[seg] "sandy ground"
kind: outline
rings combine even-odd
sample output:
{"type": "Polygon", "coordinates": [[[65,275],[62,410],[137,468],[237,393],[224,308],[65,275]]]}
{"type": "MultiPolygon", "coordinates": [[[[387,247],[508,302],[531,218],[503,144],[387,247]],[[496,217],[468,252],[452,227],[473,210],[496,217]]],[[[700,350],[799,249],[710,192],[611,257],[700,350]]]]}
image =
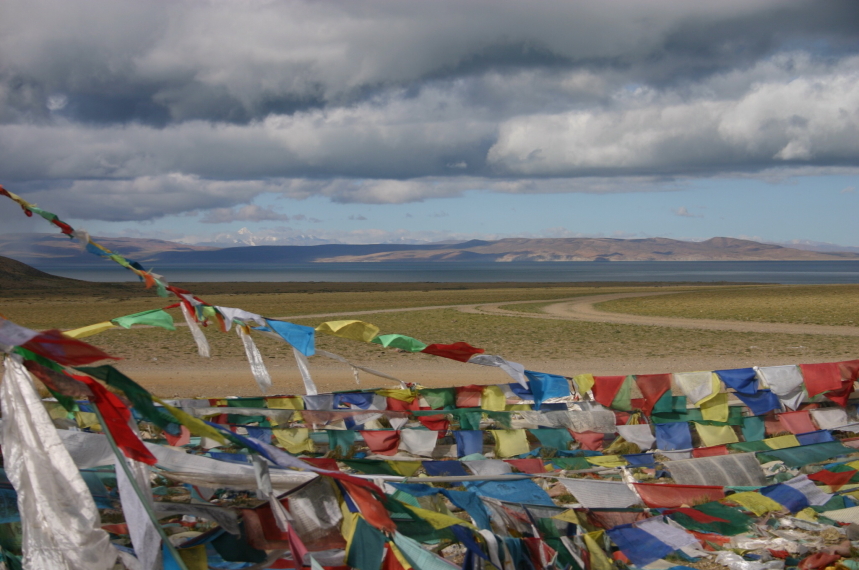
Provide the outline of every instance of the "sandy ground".
{"type": "MultiPolygon", "coordinates": [[[[522,313],[503,308],[517,303],[456,305],[444,305],[436,308],[453,308],[465,312],[533,318],[579,320],[670,327],[751,332],[852,336],[859,336],[859,328],[851,327],[702,320],[639,316],[599,311],[594,305],[601,302],[628,297],[669,293],[625,293],[563,299],[545,307],[543,313],[522,313]]],[[[155,358],[146,363],[120,363],[118,367],[155,393],[169,397],[190,397],[254,396],[260,393],[245,361],[218,359],[188,359],[187,364],[161,363],[155,358]]],[[[722,369],[760,365],[792,364],[782,356],[770,357],[756,356],[753,363],[746,354],[706,357],[692,353],[660,358],[638,357],[594,356],[582,359],[520,360],[527,369],[569,376],[585,372],[600,375],[640,374],[722,369]]],[[[357,362],[404,381],[434,387],[507,382],[511,379],[498,368],[485,367],[438,358],[427,359],[409,358],[407,362],[357,362]]],[[[311,372],[320,391],[328,391],[397,386],[397,382],[360,372],[360,385],[356,384],[349,366],[320,357],[312,357],[311,372]]],[[[304,393],[304,388],[294,363],[288,360],[268,367],[274,383],[269,394],[287,394],[304,393]]],[[[353,315],[425,310],[429,307],[392,309],[347,313],[353,315]]],[[[329,317],[346,316],[340,312],[309,315],[293,315],[284,318],[329,317]]]]}

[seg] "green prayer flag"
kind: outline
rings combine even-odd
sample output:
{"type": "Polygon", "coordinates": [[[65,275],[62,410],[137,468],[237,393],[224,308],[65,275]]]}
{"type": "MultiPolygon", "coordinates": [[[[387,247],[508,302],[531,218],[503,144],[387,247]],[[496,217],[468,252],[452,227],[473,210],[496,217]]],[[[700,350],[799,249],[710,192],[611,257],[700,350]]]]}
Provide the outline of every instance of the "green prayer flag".
{"type": "Polygon", "coordinates": [[[342,458],[349,454],[356,439],[356,432],[349,430],[326,430],[328,437],[328,441],[329,449],[333,451],[335,450],[342,458]]]}
{"type": "Polygon", "coordinates": [[[342,459],[340,460],[350,468],[367,475],[390,475],[395,476],[400,475],[388,462],[379,460],[363,459],[342,459]]]}
{"type": "Polygon", "coordinates": [[[611,408],[614,409],[627,411],[631,410],[631,387],[634,381],[632,376],[627,376],[615,396],[611,403],[611,408]]]}
{"type": "Polygon", "coordinates": [[[483,415],[480,410],[474,411],[469,410],[458,414],[461,430],[480,430],[480,423],[483,415]]]}
{"type": "Polygon", "coordinates": [[[157,309],[128,315],[111,320],[113,324],[127,329],[136,324],[154,326],[170,330],[175,330],[174,322],[172,316],[162,309],[157,309]]]}
{"type": "Polygon", "coordinates": [[[389,334],[377,336],[369,342],[379,344],[387,348],[396,348],[410,352],[420,352],[428,346],[424,343],[411,337],[399,334],[389,334]]]}
{"type": "Polygon", "coordinates": [[[557,450],[565,450],[569,449],[569,444],[572,443],[573,439],[568,430],[560,428],[545,428],[543,429],[529,429],[530,433],[534,435],[540,442],[542,446],[553,448],[557,450]]]}
{"type": "Polygon", "coordinates": [[[452,388],[437,388],[435,389],[429,388],[419,390],[419,395],[425,398],[429,406],[433,409],[451,408],[455,407],[456,397],[456,391],[452,388]]]}
{"type": "Polygon", "coordinates": [[[747,416],[743,418],[743,425],[742,430],[743,436],[746,442],[759,441],[763,440],[765,436],[765,425],[763,417],[757,416],[747,416]]]}
{"type": "Polygon", "coordinates": [[[657,401],[652,410],[652,414],[667,413],[685,413],[686,407],[686,396],[672,396],[670,391],[668,391],[657,401]]]}
{"type": "MultiPolygon", "coordinates": [[[[13,349],[14,352],[22,356],[24,359],[34,361],[39,364],[54,371],[62,373],[64,370],[62,366],[51,360],[36,354],[22,347],[18,346],[13,349]]],[[[78,412],[80,410],[74,398],[59,393],[47,386],[45,386],[51,394],[63,407],[68,412],[78,412]]]]}
{"type": "Polygon", "coordinates": [[[386,539],[385,535],[365,521],[363,517],[359,517],[356,526],[347,555],[346,565],[357,570],[379,570],[384,556],[386,539]]]}
{"type": "Polygon", "coordinates": [[[670,515],[674,520],[687,529],[703,532],[721,534],[727,536],[734,536],[747,531],[752,518],[735,508],[729,507],[718,502],[710,502],[693,507],[693,508],[707,515],[724,520],[729,522],[717,522],[701,523],[682,513],[674,513],[670,515]]]}

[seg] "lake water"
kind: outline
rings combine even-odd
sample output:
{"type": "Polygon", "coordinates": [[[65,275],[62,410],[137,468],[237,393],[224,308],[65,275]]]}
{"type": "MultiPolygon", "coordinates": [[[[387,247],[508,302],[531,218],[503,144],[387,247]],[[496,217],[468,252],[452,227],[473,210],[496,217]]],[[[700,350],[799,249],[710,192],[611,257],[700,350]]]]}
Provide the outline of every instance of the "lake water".
{"type": "MultiPolygon", "coordinates": [[[[733,282],[740,283],[759,282],[789,284],[820,284],[859,283],[859,261],[773,261],[669,262],[656,261],[652,262],[608,262],[476,263],[454,262],[414,263],[343,263],[257,264],[157,265],[154,270],[172,282],[233,282],[237,281],[260,282],[733,282]]],[[[42,270],[56,275],[92,281],[134,281],[135,275],[106,260],[103,266],[60,265],[36,266],[42,270]]]]}

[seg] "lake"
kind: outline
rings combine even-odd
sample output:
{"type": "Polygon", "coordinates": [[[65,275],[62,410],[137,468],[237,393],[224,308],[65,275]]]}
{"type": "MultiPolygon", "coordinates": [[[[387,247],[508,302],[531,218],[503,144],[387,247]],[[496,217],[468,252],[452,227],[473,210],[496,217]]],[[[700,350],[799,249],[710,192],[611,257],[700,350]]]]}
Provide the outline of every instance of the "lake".
{"type": "MultiPolygon", "coordinates": [[[[759,282],[789,284],[830,284],[859,283],[859,261],[763,261],[674,262],[655,261],[651,262],[571,262],[503,263],[487,262],[377,263],[225,264],[176,265],[160,264],[153,269],[172,282],[469,282],[731,282],[742,283],[759,282]]],[[[111,282],[136,280],[134,274],[106,260],[103,265],[34,265],[39,269],[55,275],[92,281],[111,282]]]]}

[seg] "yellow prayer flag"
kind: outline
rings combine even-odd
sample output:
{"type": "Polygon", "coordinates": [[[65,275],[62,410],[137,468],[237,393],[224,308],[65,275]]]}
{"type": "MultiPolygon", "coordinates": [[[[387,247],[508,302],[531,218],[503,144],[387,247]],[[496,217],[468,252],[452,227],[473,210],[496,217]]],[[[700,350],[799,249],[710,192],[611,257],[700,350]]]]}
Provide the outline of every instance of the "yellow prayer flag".
{"type": "Polygon", "coordinates": [[[530,446],[528,443],[526,433],[524,429],[515,429],[511,430],[489,430],[494,436],[496,443],[496,455],[499,457],[510,457],[530,452],[530,446]]]}
{"type": "Polygon", "coordinates": [[[277,409],[296,410],[296,413],[292,417],[293,421],[299,422],[303,421],[303,417],[299,410],[304,410],[304,404],[303,399],[299,396],[292,396],[288,397],[272,397],[266,398],[266,404],[269,409],[277,409]]]}
{"type": "Polygon", "coordinates": [[[360,515],[357,513],[350,512],[344,501],[341,501],[340,506],[343,518],[341,525],[341,533],[346,541],[345,552],[349,552],[360,515]]]}
{"type": "Polygon", "coordinates": [[[628,463],[621,455],[607,455],[605,456],[593,456],[584,458],[591,464],[603,467],[620,467],[628,465],[628,463]]]}
{"type": "Polygon", "coordinates": [[[402,502],[402,504],[432,526],[435,529],[442,529],[457,525],[462,525],[476,530],[476,528],[472,523],[454,516],[444,514],[421,508],[402,502]]]}
{"type": "Polygon", "coordinates": [[[208,425],[199,419],[194,417],[179,409],[169,405],[159,398],[153,395],[153,400],[165,407],[177,420],[181,424],[188,428],[191,433],[197,436],[210,438],[216,440],[222,445],[227,443],[226,439],[220,431],[208,425]]]}
{"type": "Polygon", "coordinates": [[[96,431],[102,431],[96,414],[91,412],[74,412],[76,422],[79,428],[83,429],[90,428],[96,431]]]}
{"type": "Polygon", "coordinates": [[[392,541],[387,543],[387,545],[398,561],[403,568],[403,570],[413,570],[413,568],[407,560],[403,554],[395,544],[392,541]]]}
{"type": "Polygon", "coordinates": [[[765,439],[763,440],[766,445],[772,449],[776,450],[799,446],[800,444],[796,436],[791,434],[792,435],[786,435],[765,439]]]}
{"type": "Polygon", "coordinates": [[[207,552],[205,544],[187,548],[176,549],[185,565],[188,570],[209,570],[207,552]]]}
{"type": "Polygon", "coordinates": [[[730,501],[738,504],[758,516],[762,516],[769,512],[777,512],[785,509],[782,505],[770,498],[757,492],[748,491],[732,494],[722,501],[730,501]]]}
{"type": "Polygon", "coordinates": [[[710,378],[711,385],[710,388],[710,394],[699,400],[695,404],[696,406],[701,407],[707,402],[718,395],[721,391],[722,385],[721,379],[719,377],[716,373],[712,372],[710,378]]]}
{"type": "Polygon", "coordinates": [[[733,427],[728,425],[722,426],[711,426],[695,422],[694,421],[697,432],[705,446],[710,447],[731,443],[735,443],[739,441],[733,427]]]}
{"type": "Polygon", "coordinates": [[[109,321],[98,323],[63,332],[64,336],[77,339],[84,338],[103,332],[112,328],[117,328],[114,324],[109,321]]]}
{"type": "Polygon", "coordinates": [[[343,338],[365,342],[369,342],[379,334],[380,330],[377,326],[358,320],[342,320],[340,321],[331,321],[325,322],[316,327],[316,332],[322,332],[343,338]]]}
{"type": "Polygon", "coordinates": [[[579,374],[581,375],[576,375],[573,379],[576,385],[578,393],[582,395],[586,393],[592,389],[595,383],[594,378],[592,374],[579,374]]]}
{"type": "Polygon", "coordinates": [[[813,522],[817,521],[818,515],[814,509],[810,507],[806,507],[806,508],[798,512],[794,517],[798,519],[813,522]]]}
{"type": "Polygon", "coordinates": [[[846,464],[849,467],[855,470],[859,470],[859,460],[855,460],[857,461],[852,461],[846,464]]]}
{"type": "Polygon", "coordinates": [[[722,422],[727,422],[729,416],[728,393],[719,393],[701,404],[701,409],[703,420],[722,422]]]}
{"type": "Polygon", "coordinates": [[[405,477],[412,477],[422,466],[422,462],[418,461],[385,461],[395,471],[399,474],[405,477]]]}
{"type": "Polygon", "coordinates": [[[303,399],[299,396],[289,396],[287,397],[270,397],[266,398],[266,404],[269,409],[304,410],[304,404],[303,399]]]}
{"type": "Polygon", "coordinates": [[[413,402],[416,396],[414,391],[407,389],[381,389],[375,391],[375,394],[386,397],[388,397],[405,402],[409,403],[413,402]]]}
{"type": "Polygon", "coordinates": [[[579,525],[581,524],[581,520],[576,512],[576,511],[569,509],[561,513],[550,518],[574,524],[579,525]]]}
{"type": "Polygon", "coordinates": [[[282,447],[292,454],[311,453],[315,450],[314,441],[310,438],[310,429],[306,428],[288,428],[284,429],[278,428],[273,428],[272,432],[278,446],[282,447]]]}
{"type": "Polygon", "coordinates": [[[534,408],[528,404],[506,404],[504,410],[505,411],[530,411],[534,408]]]}
{"type": "Polygon", "coordinates": [[[486,410],[495,411],[504,411],[506,404],[506,396],[499,386],[489,385],[484,387],[482,393],[481,408],[486,410]]]}
{"type": "Polygon", "coordinates": [[[582,535],[589,554],[591,565],[591,570],[613,570],[614,566],[610,558],[605,553],[598,543],[602,536],[604,531],[600,530],[582,535]]]}

